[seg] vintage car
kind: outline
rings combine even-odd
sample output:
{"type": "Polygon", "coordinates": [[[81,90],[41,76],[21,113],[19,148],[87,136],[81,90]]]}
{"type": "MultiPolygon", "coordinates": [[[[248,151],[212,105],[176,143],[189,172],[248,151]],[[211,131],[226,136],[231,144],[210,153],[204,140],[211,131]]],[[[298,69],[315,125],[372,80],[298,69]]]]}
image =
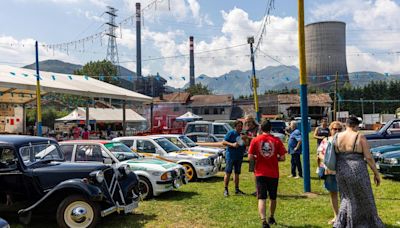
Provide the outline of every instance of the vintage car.
{"type": "Polygon", "coordinates": [[[217,139],[218,141],[222,141],[227,133],[231,130],[234,129],[227,123],[218,123],[206,121],[196,121],[192,122],[189,122],[186,126],[184,130],[184,134],[186,135],[192,133],[206,133],[214,135],[217,139]]]}
{"type": "Polygon", "coordinates": [[[7,221],[3,220],[5,219],[0,218],[0,228],[10,228],[10,226],[7,221]]]}
{"type": "Polygon", "coordinates": [[[59,227],[95,227],[100,218],[115,212],[130,213],[138,206],[139,197],[138,182],[137,175],[130,171],[128,165],[114,166],[110,167],[102,164],[84,164],[66,163],[62,152],[57,141],[47,138],[28,136],[0,136],[0,212],[18,212],[21,222],[26,224],[30,222],[32,213],[42,213],[55,216],[59,227]]]}
{"type": "Polygon", "coordinates": [[[400,151],[396,151],[392,152],[389,152],[382,155],[379,159],[378,166],[379,164],[379,172],[383,174],[383,175],[387,177],[400,178],[400,151]]]}
{"type": "Polygon", "coordinates": [[[365,136],[371,148],[374,148],[379,146],[390,145],[398,143],[400,143],[400,119],[393,119],[386,123],[381,129],[376,132],[370,134],[366,134],[365,136]]]}
{"type": "Polygon", "coordinates": [[[373,157],[376,162],[380,160],[378,159],[384,154],[390,152],[396,151],[400,151],[400,144],[392,144],[394,145],[389,145],[381,146],[373,148],[370,149],[371,152],[373,157]]]}
{"type": "Polygon", "coordinates": [[[189,181],[193,181],[199,178],[206,178],[211,177],[217,174],[219,165],[218,155],[212,154],[202,153],[185,150],[182,150],[165,138],[156,136],[130,136],[126,137],[113,138],[113,141],[121,142],[130,147],[134,151],[145,156],[153,157],[175,162],[182,165],[186,170],[186,174],[189,181]]]}
{"type": "Polygon", "coordinates": [[[226,149],[201,146],[198,145],[188,137],[186,135],[174,134],[164,134],[162,135],[152,135],[155,136],[164,137],[179,147],[179,148],[196,152],[207,153],[212,154],[216,154],[220,156],[224,156],[225,150],[226,149]]]}
{"type": "Polygon", "coordinates": [[[187,182],[186,179],[184,167],[178,164],[154,158],[145,158],[137,153],[131,151],[131,149],[121,142],[114,142],[103,140],[76,140],[72,141],[65,141],[60,143],[60,146],[63,151],[67,161],[80,163],[85,162],[103,163],[107,160],[109,164],[116,163],[127,164],[130,168],[139,178],[139,189],[142,199],[146,199],[174,189],[178,188],[187,182]]]}

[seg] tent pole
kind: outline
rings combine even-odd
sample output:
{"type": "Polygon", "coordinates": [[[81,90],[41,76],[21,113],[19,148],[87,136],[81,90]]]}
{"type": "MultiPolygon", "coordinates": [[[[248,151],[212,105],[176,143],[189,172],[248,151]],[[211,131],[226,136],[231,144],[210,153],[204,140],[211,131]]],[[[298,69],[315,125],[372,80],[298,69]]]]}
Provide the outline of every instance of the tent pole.
{"type": "Polygon", "coordinates": [[[88,130],[89,128],[90,121],[89,116],[89,98],[86,103],[86,115],[85,126],[88,130]]]}
{"type": "Polygon", "coordinates": [[[23,133],[24,135],[27,134],[26,127],[26,104],[24,104],[22,105],[23,111],[23,115],[22,119],[23,127],[23,133]]]}
{"type": "Polygon", "coordinates": [[[126,102],[127,101],[123,100],[122,109],[123,119],[122,123],[123,129],[123,136],[126,136],[126,129],[127,125],[126,120],[126,102]]]}

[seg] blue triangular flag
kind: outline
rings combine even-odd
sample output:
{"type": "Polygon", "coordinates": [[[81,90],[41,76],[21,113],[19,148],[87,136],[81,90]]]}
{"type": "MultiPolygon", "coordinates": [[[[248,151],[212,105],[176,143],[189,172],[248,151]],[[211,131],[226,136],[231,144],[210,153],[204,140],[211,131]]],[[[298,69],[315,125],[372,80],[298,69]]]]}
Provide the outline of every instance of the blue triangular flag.
{"type": "Polygon", "coordinates": [[[55,75],[51,75],[52,78],[55,82],[56,78],[55,75]]]}
{"type": "Polygon", "coordinates": [[[16,75],[15,72],[10,72],[9,71],[10,75],[15,76],[16,75]]]}
{"type": "Polygon", "coordinates": [[[173,79],[172,76],[169,76],[169,79],[172,80],[173,79]]]}
{"type": "Polygon", "coordinates": [[[28,77],[28,74],[24,73],[21,74],[25,77],[28,77]]]}
{"type": "Polygon", "coordinates": [[[180,77],[184,80],[186,80],[185,77],[180,77]]]}
{"type": "Polygon", "coordinates": [[[70,75],[68,75],[68,77],[71,81],[72,80],[72,76],[70,75]]]}
{"type": "Polygon", "coordinates": [[[200,76],[197,78],[201,79],[204,79],[204,76],[200,76]]]}
{"type": "Polygon", "coordinates": [[[87,80],[89,80],[89,77],[85,75],[84,74],[84,78],[87,80]]]}

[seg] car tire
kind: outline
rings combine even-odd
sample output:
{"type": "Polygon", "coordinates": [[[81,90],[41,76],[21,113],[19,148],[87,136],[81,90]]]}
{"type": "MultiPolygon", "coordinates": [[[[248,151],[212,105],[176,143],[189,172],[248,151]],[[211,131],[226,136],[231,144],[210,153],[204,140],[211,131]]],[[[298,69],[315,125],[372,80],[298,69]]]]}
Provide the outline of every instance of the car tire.
{"type": "Polygon", "coordinates": [[[186,176],[189,182],[192,182],[197,180],[197,175],[196,171],[193,166],[189,163],[181,163],[181,165],[185,168],[186,174],[186,176]]]}
{"type": "Polygon", "coordinates": [[[99,204],[88,199],[82,195],[72,195],[65,198],[60,204],[57,209],[56,219],[59,227],[65,228],[72,227],[81,227],[90,228],[95,227],[98,222],[100,218],[100,208],[99,204]],[[76,212],[85,213],[86,216],[80,216],[73,219],[72,213],[75,209],[76,212]]]}
{"type": "Polygon", "coordinates": [[[141,176],[139,176],[139,191],[141,194],[141,199],[144,200],[149,199],[153,197],[153,188],[151,183],[148,179],[148,178],[141,176]],[[146,192],[141,192],[144,191],[146,192]]]}

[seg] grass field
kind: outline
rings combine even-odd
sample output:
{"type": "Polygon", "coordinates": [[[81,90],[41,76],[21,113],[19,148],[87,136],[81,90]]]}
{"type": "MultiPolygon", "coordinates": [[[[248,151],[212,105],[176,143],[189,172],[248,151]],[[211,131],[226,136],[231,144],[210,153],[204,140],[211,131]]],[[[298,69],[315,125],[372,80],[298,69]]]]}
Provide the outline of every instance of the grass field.
{"type": "MultiPolygon", "coordinates": [[[[134,215],[124,216],[114,215],[101,219],[100,227],[228,227],[260,227],[261,222],[257,212],[257,198],[251,195],[241,196],[235,196],[233,181],[230,185],[231,197],[223,198],[223,171],[216,177],[202,181],[191,183],[182,187],[177,191],[170,192],[150,200],[141,203],[134,215]]],[[[275,217],[278,223],[277,227],[328,227],[327,222],[333,215],[330,205],[329,196],[322,186],[323,182],[318,179],[315,174],[316,162],[312,155],[311,162],[311,186],[314,196],[308,197],[303,194],[303,179],[287,178],[290,173],[290,159],[280,164],[280,179],[277,211],[275,217]]],[[[380,187],[373,187],[379,215],[388,227],[400,227],[400,182],[384,178],[380,187]]],[[[248,162],[243,163],[240,187],[244,192],[249,193],[255,190],[253,176],[247,172],[248,162]]],[[[56,225],[55,221],[47,221],[43,222],[35,218],[33,227],[51,227],[56,225]]],[[[311,139],[310,153],[315,154],[316,142],[311,139]]]]}

